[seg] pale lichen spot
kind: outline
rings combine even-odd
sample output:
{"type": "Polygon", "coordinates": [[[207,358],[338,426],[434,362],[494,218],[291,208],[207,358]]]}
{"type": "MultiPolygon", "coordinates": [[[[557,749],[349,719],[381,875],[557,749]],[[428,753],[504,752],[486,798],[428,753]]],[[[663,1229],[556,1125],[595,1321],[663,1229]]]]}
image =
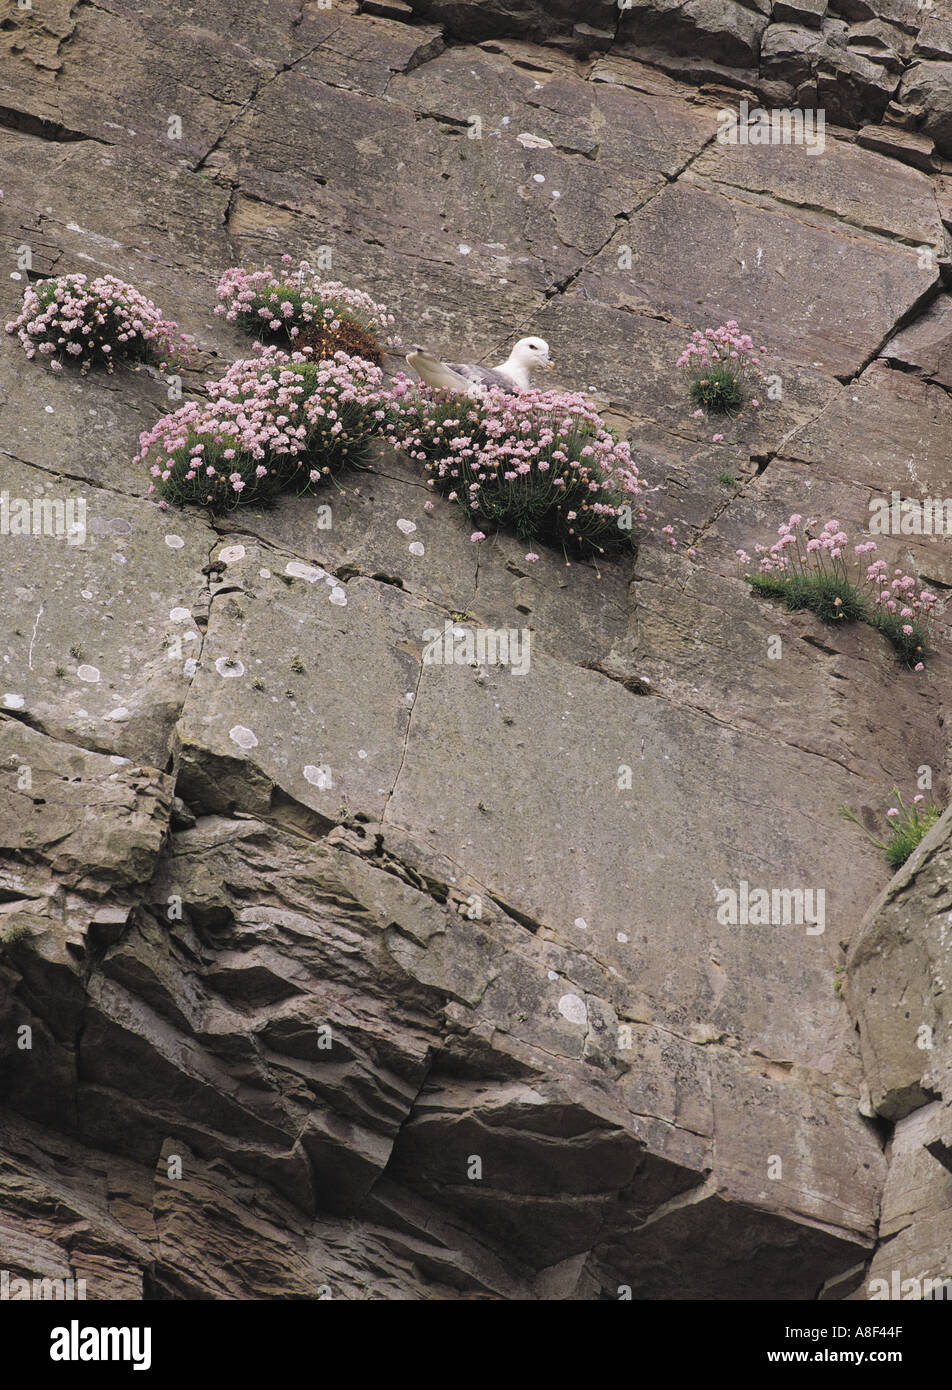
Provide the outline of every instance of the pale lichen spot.
{"type": "Polygon", "coordinates": [[[327,573],[323,568],[308,565],[298,561],[291,561],[286,565],[285,573],[292,577],[304,579],[311,584],[321,579],[327,578],[327,573]]]}
{"type": "Polygon", "coordinates": [[[583,1025],[587,1023],[587,1010],[584,1002],[577,994],[567,993],[560,998],[558,1006],[560,1013],[569,1021],[575,1024],[583,1025]]]}
{"type": "Polygon", "coordinates": [[[229,731],[229,736],[232,741],[240,747],[244,749],[249,749],[258,746],[258,740],[253,731],[242,725],[235,725],[229,731]]]}
{"type": "Polygon", "coordinates": [[[25,704],[25,699],[21,694],[8,692],[3,694],[0,703],[5,709],[22,709],[25,704]]]}
{"type": "Polygon", "coordinates": [[[175,622],[180,622],[188,620],[191,616],[189,608],[179,606],[170,610],[169,617],[170,621],[175,622]]]}
{"type": "Polygon", "coordinates": [[[182,537],[175,534],[169,534],[165,536],[165,542],[168,548],[175,550],[181,549],[185,546],[185,542],[182,537]]]}
{"type": "Polygon", "coordinates": [[[230,564],[236,562],[244,557],[246,552],[244,546],[240,544],[226,547],[219,552],[218,559],[225,564],[230,564]]]}
{"type": "Polygon", "coordinates": [[[416,541],[415,542],[411,542],[408,548],[410,553],[416,556],[423,556],[425,553],[425,548],[422,542],[416,541]]]}
{"type": "Polygon", "coordinates": [[[100,670],[94,666],[87,664],[78,666],[77,673],[78,678],[88,683],[97,683],[100,679],[100,670]]]}
{"type": "Polygon", "coordinates": [[[233,678],[242,676],[245,672],[244,664],[239,659],[221,657],[215,661],[215,668],[218,674],[224,678],[233,678]]]}

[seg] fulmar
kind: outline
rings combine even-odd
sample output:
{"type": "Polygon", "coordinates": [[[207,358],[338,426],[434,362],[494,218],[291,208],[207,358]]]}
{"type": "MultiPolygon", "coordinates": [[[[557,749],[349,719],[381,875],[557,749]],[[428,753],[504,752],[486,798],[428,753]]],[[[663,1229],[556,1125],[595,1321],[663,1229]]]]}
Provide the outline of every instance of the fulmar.
{"type": "Polygon", "coordinates": [[[492,369],[469,363],[445,363],[421,347],[408,354],[406,361],[423,382],[429,386],[477,396],[487,388],[496,387],[511,393],[518,393],[530,389],[530,375],[534,370],[552,368],[548,345],[542,338],[526,337],[517,342],[504,362],[492,369]]]}

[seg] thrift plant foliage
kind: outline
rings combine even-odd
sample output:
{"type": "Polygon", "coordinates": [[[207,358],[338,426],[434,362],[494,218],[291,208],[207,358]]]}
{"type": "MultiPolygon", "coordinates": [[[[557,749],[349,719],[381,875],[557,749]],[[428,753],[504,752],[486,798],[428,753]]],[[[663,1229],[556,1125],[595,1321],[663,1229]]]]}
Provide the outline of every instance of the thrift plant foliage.
{"type": "Polygon", "coordinates": [[[331,356],[340,349],[380,365],[382,353],[375,332],[385,333],[394,323],[394,316],[365,293],[333,281],[322,282],[313,275],[305,261],[292,271],[292,257],[284,255],[281,269],[275,272],[269,264],[259,271],[235,267],[227,269],[219,280],[216,313],[249,333],[271,343],[302,350],[310,347],[315,360],[331,356]]]}
{"type": "MultiPolygon", "coordinates": [[[[753,549],[760,557],[758,571],[745,577],[758,594],[782,599],[789,610],[808,608],[828,623],[864,621],[882,632],[892,643],[902,664],[921,672],[929,646],[929,620],[938,597],[924,588],[917,590],[915,578],[896,569],[890,577],[884,559],[863,566],[862,557],[878,549],[873,540],[850,547],[849,538],[836,519],[830,519],[815,536],[816,522],[795,513],[778,530],[779,540],[769,547],[758,543],[753,549]]],[[[742,548],[735,553],[747,565],[753,562],[742,548]]]]}
{"type": "Polygon", "coordinates": [[[936,804],[930,795],[929,800],[921,793],[914,796],[912,807],[906,808],[897,786],[894,790],[897,804],[887,809],[886,818],[888,838],[883,840],[870,833],[855,813],[847,808],[841,808],[841,813],[847,819],[860,826],[872,843],[882,850],[889,866],[895,870],[901,867],[942,814],[942,808],[936,804]]]}
{"type": "Polygon", "coordinates": [[[400,376],[389,395],[387,438],[424,466],[429,486],[456,502],[477,527],[472,540],[485,540],[485,528],[509,527],[520,537],[544,541],[581,554],[600,554],[632,547],[632,520],[646,519],[641,494],[645,487],[625,441],[619,441],[582,394],[531,390],[515,395],[495,388],[476,398],[420,386],[400,376]]]}
{"type": "Polygon", "coordinates": [[[364,463],[371,439],[384,420],[381,371],[368,361],[338,352],[333,359],[316,363],[300,353],[288,354],[269,347],[257,358],[236,362],[219,382],[208,383],[209,402],[189,402],[140,436],[140,451],[134,462],[146,462],[154,479],[149,492],[158,492],[165,502],[201,504],[217,511],[248,503],[268,501],[281,492],[310,493],[346,466],[364,463]]]}
{"type": "MultiPolygon", "coordinates": [[[[702,417],[705,413],[732,416],[738,414],[748,399],[752,408],[759,409],[759,400],[750,397],[749,382],[763,378],[755,357],[752,337],[740,332],[736,321],[731,320],[721,326],[693,332],[691,341],[679,357],[676,365],[687,373],[691,398],[696,407],[695,416],[702,417]]],[[[760,354],[766,353],[766,347],[760,347],[760,354]]]]}
{"type": "Polygon", "coordinates": [[[64,361],[76,363],[84,376],[92,366],[105,364],[110,373],[116,360],[164,357],[163,367],[188,356],[185,336],[176,337],[178,324],[163,318],[157,306],[132,286],[111,275],[90,279],[84,274],[74,274],[39,281],[25,290],[22,310],[17,318],[5,325],[7,333],[16,333],[29,358],[48,357],[53,371],[62,371],[64,361]]]}

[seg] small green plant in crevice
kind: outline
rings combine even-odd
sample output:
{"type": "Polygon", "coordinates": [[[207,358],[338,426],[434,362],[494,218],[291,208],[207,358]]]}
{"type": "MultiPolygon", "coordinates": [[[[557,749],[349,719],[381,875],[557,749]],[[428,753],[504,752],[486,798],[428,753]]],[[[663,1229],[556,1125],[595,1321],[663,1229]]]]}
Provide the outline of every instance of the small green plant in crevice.
{"type": "Polygon", "coordinates": [[[914,796],[912,806],[907,808],[897,787],[893,789],[897,803],[888,809],[885,816],[888,838],[880,839],[868,829],[854,812],[843,806],[840,813],[848,820],[858,825],[874,845],[882,850],[887,863],[893,870],[897,870],[906,862],[917,846],[943,813],[943,808],[937,805],[931,796],[927,799],[922,792],[914,796]]]}
{"type": "Polygon", "coordinates": [[[690,390],[691,398],[695,405],[708,414],[736,415],[740,410],[744,401],[743,389],[735,371],[728,365],[719,364],[706,367],[702,376],[691,383],[690,390]]]}
{"type": "Polygon", "coordinates": [[[842,994],[842,990],[846,972],[846,965],[837,965],[834,969],[834,991],[838,996],[842,994]]]}
{"type": "Polygon", "coordinates": [[[753,410],[759,409],[759,400],[750,393],[749,381],[762,378],[751,336],[740,332],[737,321],[731,320],[719,327],[693,332],[691,341],[680,355],[676,365],[688,374],[690,397],[695,406],[694,416],[714,415],[737,416],[748,401],[753,410]]]}
{"type": "Polygon", "coordinates": [[[6,948],[14,946],[18,943],[32,937],[32,929],[27,923],[21,922],[10,925],[0,936],[0,948],[6,948]]]}
{"type": "MultiPolygon", "coordinates": [[[[890,576],[886,562],[882,558],[864,565],[864,558],[878,548],[873,540],[851,546],[838,520],[831,519],[817,532],[817,522],[795,513],[778,528],[779,539],[769,547],[758,542],[753,548],[759,559],[758,569],[744,576],[756,594],[781,600],[789,610],[808,609],[829,624],[865,622],[888,637],[902,665],[921,671],[931,646],[930,620],[938,597],[898,568],[890,576]]],[[[753,563],[750,555],[741,548],[735,552],[745,566],[753,563]]]]}
{"type": "Polygon", "coordinates": [[[739,483],[735,475],[727,471],[722,471],[718,476],[718,480],[723,486],[733,488],[739,488],[739,483]]]}
{"type": "Polygon", "coordinates": [[[303,662],[299,656],[294,656],[291,661],[290,666],[291,671],[296,674],[305,674],[305,667],[303,662]]]}

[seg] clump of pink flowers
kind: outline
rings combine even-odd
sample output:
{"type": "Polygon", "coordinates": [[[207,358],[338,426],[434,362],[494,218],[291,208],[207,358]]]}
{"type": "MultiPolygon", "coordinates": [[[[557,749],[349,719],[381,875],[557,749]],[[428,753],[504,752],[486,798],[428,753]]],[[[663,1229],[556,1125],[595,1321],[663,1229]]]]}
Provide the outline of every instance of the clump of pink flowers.
{"type": "MultiPolygon", "coordinates": [[[[777,530],[778,539],[769,546],[760,542],[752,548],[759,558],[757,571],[746,576],[755,590],[767,596],[782,598],[789,609],[808,608],[828,623],[864,621],[878,629],[892,642],[902,663],[920,671],[929,645],[929,623],[939,598],[925,587],[918,587],[916,578],[897,568],[890,574],[886,561],[867,559],[878,547],[873,540],[853,544],[838,520],[830,518],[821,528],[816,520],[794,513],[777,530]]],[[[746,550],[738,549],[737,556],[746,566],[754,563],[746,550]]]]}
{"type": "Polygon", "coordinates": [[[104,364],[111,373],[115,362],[122,359],[141,359],[153,354],[164,358],[166,365],[188,360],[188,342],[174,321],[164,319],[156,305],[130,285],[111,275],[91,279],[81,273],[42,280],[26,288],[20,316],[5,325],[7,333],[16,333],[29,358],[48,357],[56,370],[65,362],[77,364],[84,376],[93,365],[104,364]]]}
{"type": "Polygon", "coordinates": [[[386,437],[422,465],[430,487],[458,503],[475,527],[474,541],[503,525],[521,536],[546,540],[585,555],[631,545],[633,521],[645,521],[643,491],[648,485],[639,475],[627,442],[616,437],[583,394],[533,390],[514,395],[495,388],[473,398],[430,389],[399,376],[390,392],[386,437]]]}
{"type": "Polygon", "coordinates": [[[266,501],[283,491],[312,492],[345,466],[362,464],[372,436],[379,430],[384,416],[381,371],[371,363],[341,353],[317,364],[300,353],[289,354],[266,347],[260,357],[235,362],[220,381],[208,383],[208,401],[190,401],[140,435],[140,448],[134,462],[147,464],[153,480],[149,493],[157,492],[167,501],[205,505],[216,511],[247,503],[266,501]]]}
{"type": "Polygon", "coordinates": [[[677,367],[685,371],[689,379],[689,392],[695,407],[694,415],[713,414],[736,415],[748,400],[753,409],[759,408],[759,400],[750,397],[749,383],[763,377],[759,364],[759,354],[766,353],[766,346],[761,346],[757,354],[751,335],[741,332],[736,321],[730,320],[720,327],[694,331],[691,340],[677,360],[677,367]]]}
{"type": "Polygon", "coordinates": [[[311,339],[317,334],[341,332],[348,324],[358,326],[367,332],[387,333],[396,320],[385,306],[377,303],[367,294],[337,281],[321,281],[304,261],[294,270],[291,256],[284,255],[279,270],[267,265],[261,269],[229,268],[221,276],[217,291],[219,302],[214,312],[250,333],[266,337],[270,335],[297,347],[299,339],[311,339]]]}

